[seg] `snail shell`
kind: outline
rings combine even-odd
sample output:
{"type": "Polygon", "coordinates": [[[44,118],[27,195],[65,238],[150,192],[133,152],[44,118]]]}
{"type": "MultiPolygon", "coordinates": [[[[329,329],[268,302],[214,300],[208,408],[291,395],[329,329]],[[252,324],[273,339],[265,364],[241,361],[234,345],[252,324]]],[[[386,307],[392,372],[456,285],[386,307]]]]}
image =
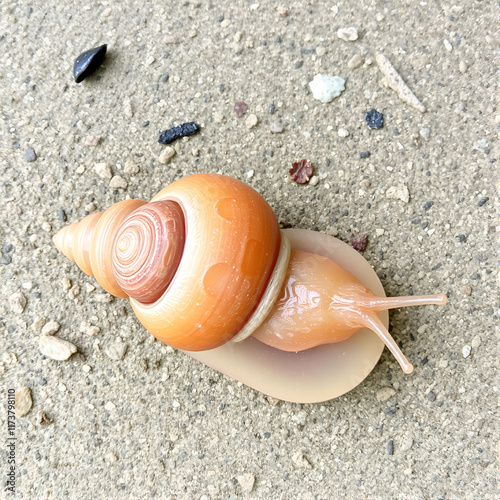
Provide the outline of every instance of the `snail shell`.
{"type": "Polygon", "coordinates": [[[139,200],[128,200],[114,205],[103,213],[93,214],[61,230],[53,239],[56,247],[88,274],[93,275],[104,289],[118,297],[129,298],[135,313],[143,325],[158,339],[247,384],[280,399],[303,402],[322,401],[342,394],[362,381],[377,362],[385,343],[407,374],[414,370],[387,330],[389,308],[425,304],[445,304],[444,295],[386,298],[375,272],[359,253],[335,238],[311,231],[291,230],[280,232],[275,215],[262,197],[245,183],[222,175],[198,174],[178,180],[162,190],[149,203],[139,200]],[[312,378],[316,380],[316,391],[311,388],[312,378]]]}

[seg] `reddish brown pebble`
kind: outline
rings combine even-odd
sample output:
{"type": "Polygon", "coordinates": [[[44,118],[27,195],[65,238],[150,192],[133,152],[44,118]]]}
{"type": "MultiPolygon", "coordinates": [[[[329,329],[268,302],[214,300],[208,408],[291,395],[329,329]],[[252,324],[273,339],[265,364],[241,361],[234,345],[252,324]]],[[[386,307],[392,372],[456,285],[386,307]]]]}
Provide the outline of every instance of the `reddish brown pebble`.
{"type": "Polygon", "coordinates": [[[289,174],[292,180],[300,184],[303,184],[307,182],[311,176],[313,172],[313,167],[310,161],[305,159],[300,160],[300,161],[292,163],[292,168],[289,169],[289,174]]]}
{"type": "Polygon", "coordinates": [[[353,239],[349,242],[352,247],[359,252],[363,252],[366,249],[368,241],[368,235],[364,234],[357,237],[353,239]]]}
{"type": "Polygon", "coordinates": [[[247,111],[248,107],[246,103],[241,101],[242,102],[235,102],[234,106],[234,110],[233,108],[235,114],[238,118],[242,117],[245,113],[247,111]]]}

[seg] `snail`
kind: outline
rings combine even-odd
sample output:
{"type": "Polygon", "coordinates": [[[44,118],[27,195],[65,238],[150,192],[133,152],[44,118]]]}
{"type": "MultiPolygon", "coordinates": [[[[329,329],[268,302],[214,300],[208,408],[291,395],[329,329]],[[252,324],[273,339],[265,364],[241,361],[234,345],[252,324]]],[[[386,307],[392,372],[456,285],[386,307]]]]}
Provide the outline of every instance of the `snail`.
{"type": "Polygon", "coordinates": [[[386,345],[407,374],[414,370],[388,331],[388,309],[423,304],[446,304],[445,294],[387,298],[378,277],[365,259],[356,251],[336,238],[313,231],[292,229],[280,230],[277,219],[269,205],[253,188],[238,180],[220,174],[196,174],[177,180],[163,189],[148,203],[141,200],[126,200],[115,204],[103,213],[95,213],[60,230],[53,238],[56,247],[113,296],[129,299],[135,314],[147,330],[160,340],[250,386],[279,399],[300,402],[323,401],[341,395],[359,384],[373,368],[386,345]]]}

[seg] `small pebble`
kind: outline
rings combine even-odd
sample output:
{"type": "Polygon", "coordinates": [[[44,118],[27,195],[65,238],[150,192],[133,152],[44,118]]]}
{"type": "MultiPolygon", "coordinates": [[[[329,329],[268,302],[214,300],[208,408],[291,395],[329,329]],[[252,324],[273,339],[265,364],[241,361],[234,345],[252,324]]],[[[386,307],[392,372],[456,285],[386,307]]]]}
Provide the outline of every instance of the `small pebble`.
{"type": "Polygon", "coordinates": [[[459,71],[463,74],[467,72],[468,66],[464,61],[460,61],[459,66],[459,71]]]}
{"type": "Polygon", "coordinates": [[[310,178],[309,183],[309,185],[314,186],[316,186],[319,182],[319,177],[315,175],[314,175],[310,178]]]}
{"type": "Polygon", "coordinates": [[[247,493],[251,492],[254,486],[255,481],[255,477],[253,474],[249,473],[245,473],[237,477],[239,483],[242,490],[242,491],[247,493]]]}
{"type": "Polygon", "coordinates": [[[434,392],[430,391],[427,395],[428,400],[432,402],[434,402],[436,399],[436,394],[435,396],[434,392]]]}
{"type": "Polygon", "coordinates": [[[174,141],[183,137],[190,136],[196,133],[199,129],[197,125],[193,122],[187,122],[175,127],[166,130],[160,133],[159,137],[158,142],[162,144],[169,144],[174,141]]]}
{"type": "Polygon", "coordinates": [[[323,57],[326,53],[327,51],[325,47],[320,46],[316,48],[316,55],[319,57],[323,57]]]}
{"type": "Polygon", "coordinates": [[[392,439],[390,440],[389,440],[387,444],[387,448],[388,454],[392,456],[394,453],[394,443],[392,439]]]}
{"type": "Polygon", "coordinates": [[[83,143],[87,146],[92,146],[94,147],[98,145],[102,139],[102,136],[98,135],[88,135],[83,143]]]}
{"type": "Polygon", "coordinates": [[[62,286],[64,291],[68,291],[72,287],[72,283],[70,279],[66,277],[63,277],[61,281],[62,286]]]}
{"type": "Polygon", "coordinates": [[[32,162],[36,161],[37,157],[37,156],[34,149],[30,147],[26,149],[24,155],[24,160],[27,162],[32,162]]]}
{"type": "Polygon", "coordinates": [[[370,129],[379,129],[383,127],[384,121],[383,114],[374,109],[370,109],[372,110],[365,112],[365,120],[367,124],[370,129]]]}
{"type": "Polygon", "coordinates": [[[246,127],[249,129],[250,129],[257,125],[258,121],[258,119],[256,115],[254,114],[250,114],[247,118],[245,122],[246,127]]]}
{"type": "Polygon", "coordinates": [[[108,357],[113,360],[117,361],[121,360],[124,356],[128,348],[128,344],[121,342],[115,342],[115,343],[109,346],[105,351],[108,357]]]}
{"type": "Polygon", "coordinates": [[[51,335],[47,336],[41,336],[39,343],[39,348],[43,355],[51,359],[59,361],[67,360],[71,355],[78,351],[75,345],[67,341],[61,339],[51,335]]]}
{"type": "Polygon", "coordinates": [[[98,163],[95,165],[95,169],[98,176],[104,179],[106,179],[111,180],[113,176],[111,168],[108,164],[104,163],[98,163]]]}
{"type": "Polygon", "coordinates": [[[53,320],[51,320],[45,324],[41,330],[42,335],[46,336],[47,335],[52,335],[57,332],[60,328],[60,324],[57,322],[53,320]]]}
{"type": "Polygon", "coordinates": [[[125,189],[129,186],[128,185],[127,181],[122,177],[118,175],[116,175],[110,180],[110,184],[109,184],[112,189],[125,189]]]}
{"type": "Polygon", "coordinates": [[[27,302],[27,300],[25,296],[20,292],[16,292],[9,297],[9,305],[12,311],[16,314],[22,314],[26,306],[27,302]]]}
{"type": "Polygon", "coordinates": [[[356,54],[349,60],[348,64],[348,68],[352,70],[356,69],[362,66],[363,62],[364,62],[363,58],[360,54],[356,54]]]}
{"type": "Polygon", "coordinates": [[[410,450],[413,445],[413,438],[409,436],[405,436],[402,440],[400,446],[399,445],[399,450],[402,452],[406,452],[410,450]]]}
{"type": "Polygon", "coordinates": [[[349,136],[349,131],[344,128],[340,128],[338,131],[338,133],[339,137],[344,138],[349,136]]]}
{"type": "Polygon", "coordinates": [[[289,13],[288,9],[285,7],[281,5],[275,8],[279,16],[282,17],[287,17],[289,13]]]}
{"type": "Polygon", "coordinates": [[[135,163],[131,161],[127,161],[125,164],[124,169],[124,173],[134,175],[132,174],[136,174],[139,172],[139,168],[135,163]]]}
{"type": "Polygon", "coordinates": [[[275,109],[275,105],[276,104],[272,103],[269,105],[268,112],[268,113],[272,115],[273,113],[274,115],[275,109]]]}
{"type": "Polygon", "coordinates": [[[74,78],[76,83],[80,83],[99,68],[103,61],[107,50],[107,45],[105,44],[84,52],[77,57],[74,63],[73,72],[74,78]]]}
{"type": "Polygon", "coordinates": [[[99,333],[100,329],[99,327],[92,325],[89,323],[85,321],[83,321],[80,325],[80,331],[90,336],[93,336],[99,333]]]}
{"type": "Polygon", "coordinates": [[[449,51],[449,52],[453,50],[453,46],[452,45],[448,39],[445,39],[443,43],[447,51],[449,51]]]}
{"type": "Polygon", "coordinates": [[[168,73],[164,73],[166,74],[161,75],[160,80],[162,83],[166,83],[167,82],[169,78],[169,74],[168,73]]]}
{"type": "Polygon", "coordinates": [[[461,287],[461,292],[468,296],[470,296],[472,293],[472,287],[469,285],[463,285],[465,286],[461,287]]]}
{"type": "Polygon", "coordinates": [[[303,62],[304,61],[300,60],[296,62],[295,65],[295,69],[299,69],[303,66],[303,62]]]}
{"type": "Polygon", "coordinates": [[[377,391],[376,395],[376,399],[380,402],[384,402],[391,398],[395,393],[396,395],[396,390],[391,387],[387,386],[383,387],[382,387],[377,391]]]}
{"type": "Polygon", "coordinates": [[[458,242],[462,243],[466,241],[467,240],[467,236],[466,235],[460,234],[461,235],[457,235],[456,238],[458,241],[458,242]]]}
{"type": "Polygon", "coordinates": [[[484,197],[479,200],[477,205],[479,206],[477,207],[482,207],[489,199],[489,197],[484,197]]]}
{"type": "Polygon", "coordinates": [[[359,155],[360,159],[364,159],[370,157],[371,155],[372,154],[368,151],[363,151],[365,152],[360,152],[359,155]]]}
{"type": "Polygon", "coordinates": [[[365,190],[368,190],[371,186],[371,182],[369,180],[365,179],[363,179],[360,183],[360,187],[365,190]]]}
{"type": "Polygon", "coordinates": [[[366,248],[368,243],[368,235],[364,234],[350,240],[349,244],[356,250],[359,252],[363,252],[366,248]]]}
{"type": "Polygon", "coordinates": [[[168,164],[175,155],[176,153],[175,149],[173,147],[167,146],[160,154],[158,158],[158,161],[162,164],[168,164]]]}
{"type": "Polygon", "coordinates": [[[282,123],[278,122],[274,122],[272,123],[271,124],[270,129],[272,133],[278,134],[283,132],[283,127],[282,123]]]}
{"type": "Polygon", "coordinates": [[[420,136],[424,139],[429,139],[431,131],[429,127],[423,127],[419,132],[420,136]]]}
{"type": "Polygon", "coordinates": [[[482,341],[480,336],[478,335],[476,335],[472,340],[471,345],[472,349],[476,349],[480,346],[482,341]]]}
{"type": "Polygon", "coordinates": [[[427,211],[433,206],[433,202],[431,201],[426,202],[423,206],[423,210],[425,211],[427,211]]]}
{"type": "Polygon", "coordinates": [[[297,451],[292,455],[292,459],[293,463],[299,467],[311,469],[312,467],[310,463],[302,451],[297,451]]]}
{"type": "Polygon", "coordinates": [[[32,327],[36,332],[40,331],[43,327],[46,321],[47,320],[43,317],[36,317],[34,321],[33,322],[32,327]]]}
{"type": "Polygon", "coordinates": [[[465,345],[462,350],[462,352],[463,358],[467,358],[470,355],[471,351],[471,346],[467,345],[465,345]]]}
{"type": "Polygon", "coordinates": [[[337,32],[337,37],[345,41],[354,41],[358,39],[358,32],[356,28],[354,27],[350,27],[346,28],[339,28],[337,32]]]}
{"type": "Polygon", "coordinates": [[[37,423],[42,426],[45,426],[51,424],[53,421],[46,413],[40,410],[37,414],[36,419],[37,423]]]}
{"type": "Polygon", "coordinates": [[[32,407],[32,402],[31,389],[28,387],[22,387],[16,391],[15,400],[15,407],[16,413],[18,417],[23,417],[28,414],[32,407]]]}
{"type": "Polygon", "coordinates": [[[235,102],[233,109],[234,112],[237,118],[238,118],[242,117],[245,113],[247,111],[248,107],[246,103],[242,101],[238,101],[240,102],[235,102]]]}
{"type": "Polygon", "coordinates": [[[406,185],[402,184],[404,185],[397,186],[393,186],[389,187],[385,194],[386,198],[391,199],[398,199],[406,203],[410,202],[409,201],[409,191],[406,185]]]}
{"type": "Polygon", "coordinates": [[[61,221],[66,222],[67,220],[67,216],[64,210],[63,209],[59,209],[58,212],[59,217],[61,221]]]}
{"type": "Polygon", "coordinates": [[[345,81],[342,77],[323,74],[317,74],[309,84],[314,99],[318,100],[324,103],[329,103],[335,98],[341,95],[342,92],[345,88],[345,81]]]}

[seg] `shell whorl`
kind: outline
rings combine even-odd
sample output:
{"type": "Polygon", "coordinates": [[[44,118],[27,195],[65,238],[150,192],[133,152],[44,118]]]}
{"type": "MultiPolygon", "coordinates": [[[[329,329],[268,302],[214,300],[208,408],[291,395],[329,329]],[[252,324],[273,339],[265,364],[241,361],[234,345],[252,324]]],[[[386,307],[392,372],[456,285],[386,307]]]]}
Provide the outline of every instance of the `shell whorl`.
{"type": "Polygon", "coordinates": [[[148,204],[140,200],[128,200],[114,205],[102,214],[94,214],[61,230],[54,238],[55,247],[74,261],[89,275],[93,275],[104,289],[118,297],[129,297],[134,311],[141,322],[155,337],[174,347],[194,351],[213,349],[234,338],[250,319],[263,314],[259,312],[269,283],[275,281],[273,273],[280,254],[281,237],[277,220],[271,208],[257,192],[242,182],[218,174],[197,174],[176,181],[157,194],[148,204]]]}

